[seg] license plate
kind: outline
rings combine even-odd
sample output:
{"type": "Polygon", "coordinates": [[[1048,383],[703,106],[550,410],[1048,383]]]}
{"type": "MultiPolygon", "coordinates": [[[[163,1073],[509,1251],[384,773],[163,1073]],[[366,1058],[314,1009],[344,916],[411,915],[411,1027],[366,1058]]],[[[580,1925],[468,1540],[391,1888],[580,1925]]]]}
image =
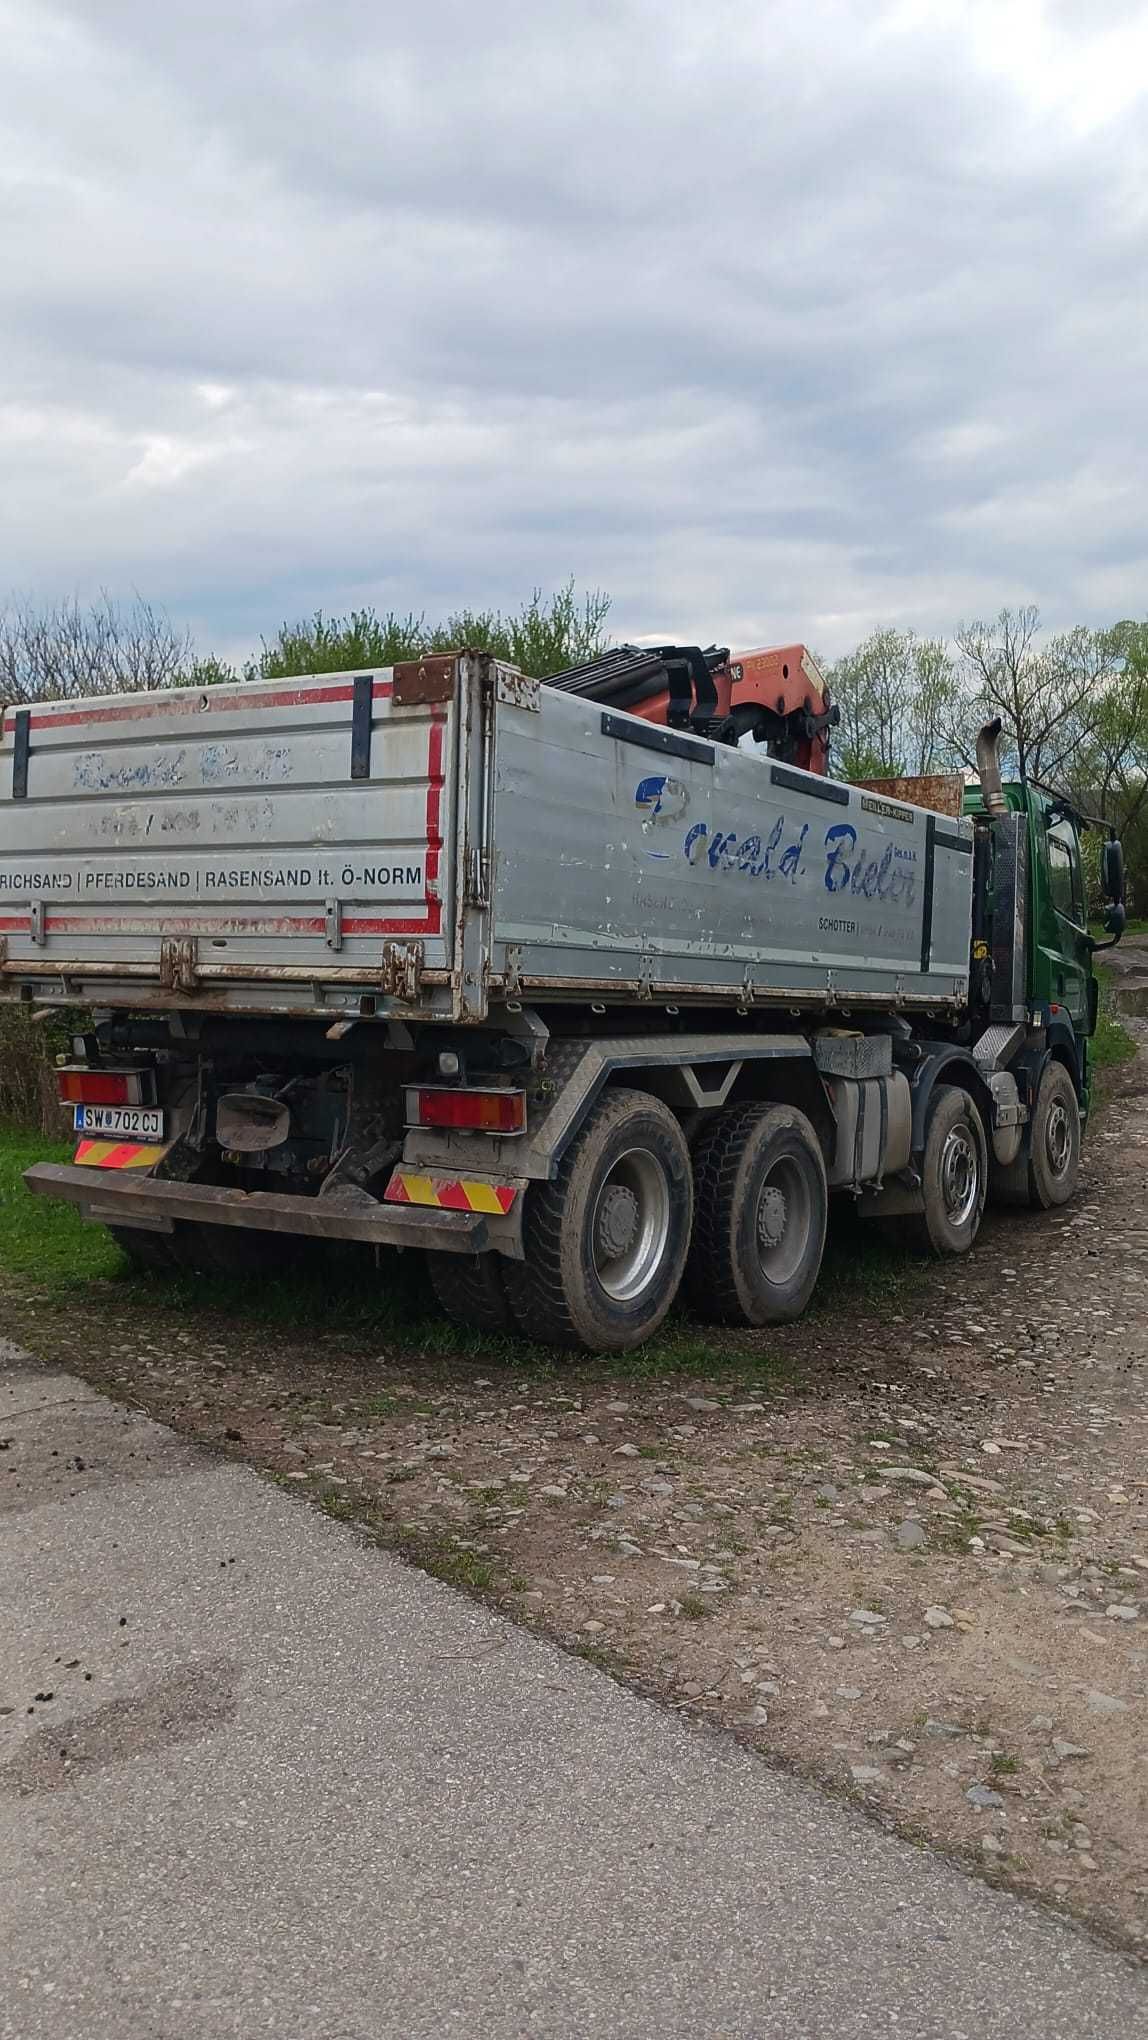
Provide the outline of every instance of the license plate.
{"type": "Polygon", "coordinates": [[[88,1135],[99,1134],[150,1141],[161,1140],[164,1136],[164,1113],[162,1109],[78,1104],[74,1108],[74,1130],[88,1135]]]}

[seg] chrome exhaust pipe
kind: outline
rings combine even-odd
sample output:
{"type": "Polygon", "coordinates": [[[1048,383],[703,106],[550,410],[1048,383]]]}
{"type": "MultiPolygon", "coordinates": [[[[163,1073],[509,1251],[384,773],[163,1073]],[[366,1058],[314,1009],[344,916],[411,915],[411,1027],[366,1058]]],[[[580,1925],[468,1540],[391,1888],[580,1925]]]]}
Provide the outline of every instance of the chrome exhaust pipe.
{"type": "Polygon", "coordinates": [[[978,732],[975,746],[976,764],[985,808],[990,815],[1004,815],[1008,810],[1003,792],[998,750],[999,739],[1002,726],[1001,718],[997,717],[983,726],[978,732]]]}

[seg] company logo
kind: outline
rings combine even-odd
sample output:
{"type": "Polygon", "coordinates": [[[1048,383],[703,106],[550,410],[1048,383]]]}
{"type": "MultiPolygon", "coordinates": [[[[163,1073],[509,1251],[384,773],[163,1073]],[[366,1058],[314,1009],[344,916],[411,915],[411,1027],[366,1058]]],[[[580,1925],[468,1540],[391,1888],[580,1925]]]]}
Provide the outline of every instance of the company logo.
{"type": "Polygon", "coordinates": [[[681,817],[687,808],[689,796],[687,787],[679,780],[662,775],[645,777],[638,783],[635,794],[635,805],[649,821],[672,821],[681,817]]]}

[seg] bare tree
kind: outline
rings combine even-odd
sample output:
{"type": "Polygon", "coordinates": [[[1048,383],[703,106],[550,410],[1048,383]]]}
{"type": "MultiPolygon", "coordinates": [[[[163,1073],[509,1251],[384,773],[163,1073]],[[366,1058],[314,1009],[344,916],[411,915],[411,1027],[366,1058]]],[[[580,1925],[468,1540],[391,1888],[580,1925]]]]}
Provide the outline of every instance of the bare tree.
{"type": "Polygon", "coordinates": [[[75,596],[39,606],[27,598],[12,599],[0,612],[0,702],[21,703],[160,688],[179,683],[193,662],[191,637],[176,630],[162,611],[138,597],[123,605],[104,592],[93,604],[82,604],[75,596]]]}
{"type": "Polygon", "coordinates": [[[1016,610],[1002,609],[995,622],[964,625],[957,632],[966,683],[978,718],[1001,717],[1005,749],[1015,758],[1022,777],[1051,777],[1065,770],[1085,740],[1092,707],[1110,676],[1110,662],[1099,635],[1081,627],[1053,638],[1043,648],[1037,641],[1040,628],[1039,610],[1030,605],[1016,610]]]}
{"type": "Polygon", "coordinates": [[[1125,830],[1134,826],[1148,806],[1148,625],[1124,621],[1108,631],[1097,633],[1089,663],[1101,673],[1082,715],[1083,726],[1069,772],[1069,789],[1080,805],[1125,830]]]}

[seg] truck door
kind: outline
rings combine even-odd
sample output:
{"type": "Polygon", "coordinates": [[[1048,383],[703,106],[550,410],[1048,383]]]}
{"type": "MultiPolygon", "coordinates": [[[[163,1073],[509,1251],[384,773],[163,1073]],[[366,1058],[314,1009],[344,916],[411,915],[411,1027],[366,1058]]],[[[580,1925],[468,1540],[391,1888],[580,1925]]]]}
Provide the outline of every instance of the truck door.
{"type": "Polygon", "coordinates": [[[1040,980],[1033,990],[1066,1009],[1079,1039],[1091,1031],[1089,988],[1091,976],[1091,948],[1087,932],[1087,915],[1080,846],[1075,825],[1068,817],[1062,817],[1044,825],[1044,862],[1047,879],[1047,899],[1039,918],[1040,980]]]}

